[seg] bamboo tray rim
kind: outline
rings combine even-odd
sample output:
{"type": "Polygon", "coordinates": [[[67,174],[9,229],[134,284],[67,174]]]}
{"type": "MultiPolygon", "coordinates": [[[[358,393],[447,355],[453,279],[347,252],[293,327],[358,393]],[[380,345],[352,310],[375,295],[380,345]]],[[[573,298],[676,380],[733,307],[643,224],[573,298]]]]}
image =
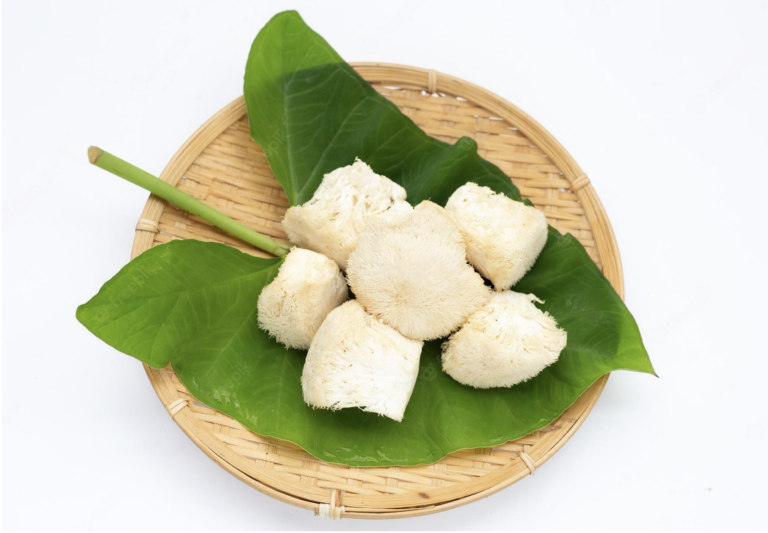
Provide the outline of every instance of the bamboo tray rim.
{"type": "MultiPolygon", "coordinates": [[[[196,419],[163,372],[144,365],[146,372],[157,394],[173,418],[191,440],[205,453],[230,473],[256,489],[277,499],[331,518],[391,518],[425,515],[457,507],[490,495],[531,474],[558,451],[582,425],[598,399],[608,378],[607,373],[592,384],[569,409],[579,404],[580,413],[575,422],[564,431],[547,434],[529,453],[521,452],[523,461],[513,462],[460,485],[464,491],[457,495],[451,486],[430,492],[428,501],[414,503],[412,495],[391,494],[367,498],[342,498],[339,490],[312,490],[292,484],[262,469],[256,472],[248,460],[231,450],[196,419]]],[[[614,234],[604,209],[588,178],[560,143],[537,122],[517,107],[483,88],[455,77],[432,70],[386,63],[359,62],[349,64],[369,82],[427,91],[431,94],[455,95],[489,111],[510,123],[550,157],[570,185],[569,189],[577,195],[587,218],[592,225],[596,245],[604,273],[622,298],[624,294],[623,277],[620,257],[614,234]]],[[[182,145],[161,174],[161,179],[175,185],[203,151],[224,131],[245,115],[245,104],[242,95],[210,118],[182,145]]],[[[132,253],[133,258],[152,246],[166,202],[150,194],[137,226],[132,253]]],[[[362,469],[383,467],[357,467],[362,469]]]]}

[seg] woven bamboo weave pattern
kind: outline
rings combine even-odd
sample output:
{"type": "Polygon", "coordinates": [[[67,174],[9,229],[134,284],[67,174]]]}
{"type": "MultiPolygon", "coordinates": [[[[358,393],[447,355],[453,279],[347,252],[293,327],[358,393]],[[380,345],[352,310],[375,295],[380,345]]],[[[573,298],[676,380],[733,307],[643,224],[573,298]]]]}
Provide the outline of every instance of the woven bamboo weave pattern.
{"type": "MultiPolygon", "coordinates": [[[[608,376],[599,379],[557,420],[544,429],[501,446],[456,452],[432,465],[415,467],[357,468],[322,463],[292,443],[254,434],[231,418],[195,401],[170,368],[158,370],[145,367],[153,386],[174,420],[205,453],[234,475],[264,493],[332,519],[345,517],[380,518],[413,516],[445,510],[486,496],[532,473],[559,449],[583,422],[599,396],[608,376]]],[[[449,76],[422,69],[370,63],[353,65],[359,73],[429,134],[451,144],[464,135],[477,141],[480,155],[500,167],[558,230],[576,235],[619,293],[624,289],[618,252],[610,224],[587,177],[555,139],[523,112],[488,91],[449,76]]],[[[270,169],[264,152],[250,137],[244,102],[241,97],[214,116],[184,144],[160,177],[259,232],[287,241],[280,224],[289,202],[270,169]]],[[[137,224],[132,256],[175,238],[222,242],[254,255],[268,255],[151,195],[137,224]]]]}

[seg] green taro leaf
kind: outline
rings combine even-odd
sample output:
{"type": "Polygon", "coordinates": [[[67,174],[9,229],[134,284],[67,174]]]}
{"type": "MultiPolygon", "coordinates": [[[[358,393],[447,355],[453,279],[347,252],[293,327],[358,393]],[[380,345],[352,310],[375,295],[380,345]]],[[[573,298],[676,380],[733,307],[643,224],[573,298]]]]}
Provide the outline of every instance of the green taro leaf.
{"type": "Polygon", "coordinates": [[[414,205],[426,199],[444,205],[454,190],[469,181],[490,187],[520,201],[519,192],[505,173],[477,155],[477,144],[471,139],[463,136],[453,146],[428,136],[393,104],[379,94],[346,63],[339,56],[322,37],[310,29],[296,12],[285,12],[275,16],[260,32],[253,43],[246,67],[244,91],[252,136],[265,150],[271,167],[292,205],[302,204],[310,199],[326,173],[352,163],[357,156],[378,172],[401,184],[408,191],[408,201],[414,205]]]}
{"type": "Polygon", "coordinates": [[[189,240],[172,242],[152,248],[129,263],[87,303],[79,307],[76,317],[95,335],[116,348],[159,369],[170,363],[181,380],[198,400],[229,415],[257,433],[295,442],[325,461],[358,466],[409,465],[434,462],[453,450],[503,443],[545,426],[567,408],[599,375],[621,368],[653,372],[647,357],[637,357],[642,348],[635,323],[577,240],[569,236],[561,238],[554,231],[533,272],[521,281],[520,290],[546,297],[546,307],[569,333],[568,345],[557,362],[532,380],[509,389],[476,390],[459,384],[440,370],[440,341],[425,343],[418,380],[402,423],[352,408],[339,411],[313,410],[303,402],[300,380],[305,353],[281,347],[256,326],[256,303],[261,289],[274,278],[282,260],[255,258],[226,245],[189,240]]]}
{"type": "MultiPolygon", "coordinates": [[[[465,448],[492,446],[525,435],[550,423],[577,399],[598,377],[617,369],[654,373],[636,324],[624,304],[576,239],[550,229],[547,245],[531,271],[514,287],[517,291],[535,294],[546,302],[539,307],[551,313],[568,333],[568,343],[558,362],[529,381],[508,389],[476,390],[457,383],[440,370],[440,341],[425,342],[418,379],[402,424],[355,408],[338,411],[314,410],[303,403],[300,381],[305,352],[284,349],[256,326],[256,303],[261,290],[276,274],[281,261],[255,258],[224,245],[179,240],[148,250],[123,268],[93,299],[78,309],[78,319],[93,333],[112,346],[157,368],[170,362],[181,380],[198,400],[229,415],[257,433],[295,442],[323,461],[357,466],[415,465],[435,462],[450,452],[465,448]]],[[[412,204],[428,198],[443,204],[457,186],[472,180],[519,200],[519,193],[504,172],[477,156],[474,141],[462,138],[453,147],[429,137],[365,82],[293,11],[275,16],[256,38],[247,64],[245,90],[253,137],[261,144],[292,205],[309,199],[325,173],[360,158],[405,187],[412,204]]]]}

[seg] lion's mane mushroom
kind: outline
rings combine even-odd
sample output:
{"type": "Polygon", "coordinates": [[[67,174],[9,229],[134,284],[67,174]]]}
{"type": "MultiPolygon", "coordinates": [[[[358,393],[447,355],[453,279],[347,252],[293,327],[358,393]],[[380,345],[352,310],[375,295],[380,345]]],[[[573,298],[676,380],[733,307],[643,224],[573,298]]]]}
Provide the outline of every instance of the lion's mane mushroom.
{"type": "Polygon", "coordinates": [[[366,310],[407,337],[419,340],[435,339],[448,334],[463,324],[469,315],[484,305],[490,298],[490,290],[467,262],[465,245],[461,233],[446,211],[432,202],[424,201],[410,212],[403,212],[398,216],[372,217],[367,220],[365,228],[358,238],[358,244],[348,260],[347,276],[351,289],[366,310]]]}
{"type": "Polygon", "coordinates": [[[326,256],[312,251],[294,247],[287,255],[275,279],[263,289],[258,300],[258,325],[279,342],[291,348],[307,349],[319,327],[330,311],[342,304],[348,297],[348,289],[344,278],[337,264],[326,256]]]}
{"type": "Polygon", "coordinates": [[[369,166],[358,159],[351,165],[337,169],[325,175],[320,185],[311,199],[302,205],[289,208],[286,213],[282,225],[291,242],[297,245],[323,254],[336,261],[342,269],[346,269],[348,257],[357,244],[358,235],[362,230],[367,216],[384,213],[393,207],[397,210],[407,210],[411,207],[406,201],[406,190],[386,177],[375,174],[369,166]]]}
{"type": "Polygon", "coordinates": [[[304,399],[306,403],[314,407],[332,409],[356,407],[401,421],[415,384],[418,372],[422,343],[407,338],[367,313],[357,301],[351,300],[331,312],[318,330],[309,349],[301,378],[304,399]]]}
{"type": "Polygon", "coordinates": [[[470,316],[466,324],[443,344],[442,362],[443,370],[460,383],[478,388],[509,387],[532,378],[557,360],[567,341],[567,333],[558,327],[554,318],[536,307],[533,302],[543,303],[533,295],[504,291],[495,294],[487,305],[470,316]]]}
{"type": "Polygon", "coordinates": [[[497,290],[508,289],[521,279],[532,266],[541,252],[547,240],[547,222],[544,214],[535,208],[513,200],[501,194],[497,194],[487,187],[482,187],[470,182],[457,189],[446,204],[446,209],[453,217],[465,238],[468,260],[481,274],[492,282],[497,290]]]}

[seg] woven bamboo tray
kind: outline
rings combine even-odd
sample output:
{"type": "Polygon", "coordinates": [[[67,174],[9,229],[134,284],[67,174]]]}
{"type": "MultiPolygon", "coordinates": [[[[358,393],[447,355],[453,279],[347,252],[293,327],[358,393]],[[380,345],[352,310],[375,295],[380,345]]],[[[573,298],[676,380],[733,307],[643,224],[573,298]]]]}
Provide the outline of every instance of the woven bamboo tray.
{"type": "MultiPolygon", "coordinates": [[[[546,428],[500,446],[456,452],[432,465],[415,467],[355,468],[323,463],[291,443],[254,434],[233,419],[194,400],[170,367],[160,370],[144,366],[151,382],[173,419],[202,450],[226,470],[263,493],[329,518],[390,518],[423,515],[453,508],[488,496],[534,472],[555,453],[583,423],[601,393],[608,376],[598,379],[562,416],[546,428]]],[[[578,238],[622,297],[623,281],[619,252],[608,218],[589,180],[565,149],[537,122],[506,100],[468,82],[430,70],[378,63],[355,63],[352,67],[431,136],[451,143],[465,135],[477,140],[480,155],[500,167],[535,206],[543,211],[551,225],[578,238]]],[[[283,190],[274,177],[262,149],[250,138],[245,105],[242,96],[214,115],[178,151],[161,174],[162,179],[264,234],[286,241],[280,224],[288,203],[283,190]]],[[[153,246],[175,239],[195,239],[225,243],[253,255],[268,255],[151,195],[137,225],[132,258],[153,246]]]]}

